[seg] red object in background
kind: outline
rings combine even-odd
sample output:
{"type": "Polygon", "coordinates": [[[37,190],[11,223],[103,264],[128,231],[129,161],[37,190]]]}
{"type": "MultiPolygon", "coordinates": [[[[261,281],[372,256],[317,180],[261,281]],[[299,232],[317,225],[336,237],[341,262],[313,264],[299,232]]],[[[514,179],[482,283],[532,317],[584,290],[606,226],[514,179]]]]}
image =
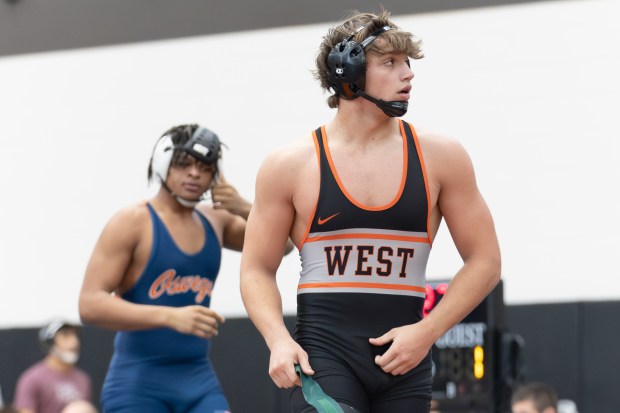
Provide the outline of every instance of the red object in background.
{"type": "Polygon", "coordinates": [[[426,295],[423,308],[423,317],[426,317],[430,312],[438,303],[445,293],[447,291],[448,285],[447,283],[443,283],[433,286],[426,283],[426,295]]]}

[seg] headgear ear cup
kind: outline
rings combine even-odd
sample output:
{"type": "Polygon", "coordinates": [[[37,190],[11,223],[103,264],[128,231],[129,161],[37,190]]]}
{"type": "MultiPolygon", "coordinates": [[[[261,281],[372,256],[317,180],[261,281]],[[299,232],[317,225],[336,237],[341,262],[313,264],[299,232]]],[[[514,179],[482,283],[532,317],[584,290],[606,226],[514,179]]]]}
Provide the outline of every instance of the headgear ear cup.
{"type": "Polygon", "coordinates": [[[198,127],[189,141],[179,147],[178,148],[187,152],[201,161],[207,164],[213,164],[217,162],[221,155],[220,141],[217,135],[209,129],[202,127],[198,127]]]}
{"type": "Polygon", "coordinates": [[[327,60],[327,65],[329,69],[329,80],[334,91],[344,99],[351,100],[359,97],[355,92],[357,88],[363,88],[365,81],[365,55],[363,50],[360,45],[353,41],[345,40],[334,47],[329,54],[327,60]]]}
{"type": "Polygon", "coordinates": [[[174,146],[171,135],[166,135],[161,137],[154,147],[151,163],[152,176],[160,183],[165,183],[172,158],[174,150],[174,146]]]}
{"type": "Polygon", "coordinates": [[[383,111],[387,116],[394,117],[398,117],[402,116],[407,112],[408,106],[408,102],[404,101],[386,101],[375,98],[365,93],[364,89],[365,85],[366,66],[364,49],[371,43],[381,34],[392,29],[388,26],[383,26],[374,32],[360,43],[351,40],[354,35],[352,35],[332,48],[327,58],[327,65],[329,70],[328,77],[332,88],[338,96],[346,100],[352,100],[361,97],[373,103],[383,111]]]}
{"type": "MultiPolygon", "coordinates": [[[[357,98],[359,95],[355,93],[358,90],[363,90],[365,86],[365,74],[366,70],[365,55],[364,49],[371,43],[381,34],[391,29],[389,26],[383,26],[374,32],[360,43],[358,43],[352,39],[355,33],[332,48],[327,58],[327,65],[329,69],[328,77],[335,92],[345,99],[350,100],[357,98]]],[[[363,27],[357,30],[360,31],[363,27]]]]}

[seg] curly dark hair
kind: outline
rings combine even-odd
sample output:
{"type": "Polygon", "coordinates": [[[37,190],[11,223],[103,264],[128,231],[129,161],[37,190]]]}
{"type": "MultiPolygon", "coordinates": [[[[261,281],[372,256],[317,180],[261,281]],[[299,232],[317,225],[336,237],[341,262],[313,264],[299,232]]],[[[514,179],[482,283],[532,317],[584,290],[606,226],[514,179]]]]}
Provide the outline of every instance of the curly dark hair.
{"type": "MultiPolygon", "coordinates": [[[[160,139],[165,136],[170,136],[174,145],[182,145],[191,139],[196,130],[201,126],[197,124],[186,124],[175,126],[169,129],[161,135],[160,139]]],[[[184,163],[186,157],[190,155],[181,150],[175,149],[170,163],[171,166],[180,165],[184,163]]],[[[152,162],[153,157],[150,158],[147,174],[148,180],[150,183],[153,177],[152,162]]],[[[214,170],[214,178],[217,179],[219,172],[218,163],[213,164],[214,170]]]]}

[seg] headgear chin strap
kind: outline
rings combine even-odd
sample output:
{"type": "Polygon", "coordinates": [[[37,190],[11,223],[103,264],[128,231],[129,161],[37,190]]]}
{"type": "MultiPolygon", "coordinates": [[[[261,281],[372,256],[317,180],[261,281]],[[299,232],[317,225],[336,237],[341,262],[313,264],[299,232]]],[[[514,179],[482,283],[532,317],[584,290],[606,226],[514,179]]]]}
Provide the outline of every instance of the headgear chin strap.
{"type": "Polygon", "coordinates": [[[369,101],[373,103],[381,109],[387,116],[394,117],[401,117],[405,115],[408,109],[408,101],[386,101],[372,97],[361,90],[357,90],[356,94],[369,101]]]}
{"type": "Polygon", "coordinates": [[[166,182],[171,162],[175,151],[182,151],[187,153],[198,160],[208,165],[214,165],[214,174],[212,183],[216,181],[219,175],[219,162],[221,155],[221,143],[217,135],[208,129],[203,127],[198,127],[194,132],[189,140],[182,144],[175,145],[172,139],[172,135],[166,135],[160,138],[155,147],[151,163],[152,172],[161,185],[165,189],[182,205],[191,209],[206,197],[206,191],[197,199],[186,199],[174,193],[168,186],[166,182]]]}
{"type": "MultiPolygon", "coordinates": [[[[329,69],[328,77],[331,83],[332,89],[341,97],[346,100],[351,100],[361,97],[373,103],[383,111],[387,116],[394,117],[400,117],[406,114],[408,107],[408,102],[404,101],[386,101],[372,97],[364,92],[366,67],[364,50],[369,45],[381,34],[392,29],[390,26],[383,26],[374,32],[360,43],[355,42],[352,38],[354,37],[355,33],[343,41],[335,45],[328,55],[327,61],[327,65],[329,69]]],[[[357,32],[364,28],[362,26],[357,32]]]]}

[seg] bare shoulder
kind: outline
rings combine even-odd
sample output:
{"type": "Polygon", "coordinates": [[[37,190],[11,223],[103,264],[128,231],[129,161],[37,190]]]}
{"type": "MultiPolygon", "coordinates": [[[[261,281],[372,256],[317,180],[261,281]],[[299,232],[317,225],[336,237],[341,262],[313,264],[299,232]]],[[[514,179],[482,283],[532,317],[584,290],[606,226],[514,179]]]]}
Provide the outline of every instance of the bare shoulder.
{"type": "Polygon", "coordinates": [[[123,234],[123,236],[134,234],[138,234],[143,230],[144,226],[149,224],[150,220],[150,216],[147,208],[146,201],[142,201],[123,208],[116,212],[110,219],[106,225],[104,231],[113,235],[123,234]]]}
{"type": "Polygon", "coordinates": [[[427,169],[431,174],[437,177],[445,176],[446,174],[451,175],[459,171],[466,173],[472,169],[471,160],[465,148],[457,139],[453,137],[424,130],[417,130],[418,138],[427,169]]]}
{"type": "Polygon", "coordinates": [[[315,153],[314,141],[311,135],[307,135],[279,148],[274,150],[268,155],[263,163],[265,165],[277,167],[282,165],[291,166],[302,164],[307,157],[315,153]]]}
{"type": "Polygon", "coordinates": [[[235,215],[224,209],[215,209],[211,203],[205,202],[201,202],[194,208],[197,210],[204,216],[208,219],[211,224],[226,224],[229,220],[234,219],[235,215]]]}
{"type": "Polygon", "coordinates": [[[200,202],[195,208],[198,212],[202,214],[209,222],[213,228],[221,244],[223,239],[224,230],[232,221],[236,219],[236,216],[224,209],[215,209],[212,204],[205,202],[200,202]]]}
{"type": "Polygon", "coordinates": [[[424,155],[443,157],[448,157],[455,156],[453,157],[468,156],[464,146],[454,137],[425,130],[420,130],[416,132],[424,155]]]}
{"type": "Polygon", "coordinates": [[[310,162],[316,165],[316,151],[313,139],[311,135],[307,135],[289,144],[274,150],[264,160],[259,170],[259,179],[265,179],[269,181],[276,178],[281,183],[283,177],[293,178],[304,172],[310,162]]]}

